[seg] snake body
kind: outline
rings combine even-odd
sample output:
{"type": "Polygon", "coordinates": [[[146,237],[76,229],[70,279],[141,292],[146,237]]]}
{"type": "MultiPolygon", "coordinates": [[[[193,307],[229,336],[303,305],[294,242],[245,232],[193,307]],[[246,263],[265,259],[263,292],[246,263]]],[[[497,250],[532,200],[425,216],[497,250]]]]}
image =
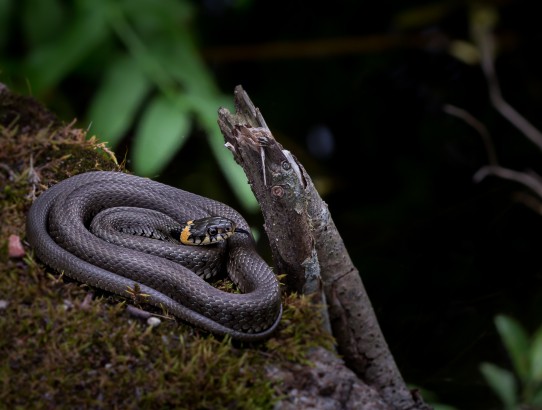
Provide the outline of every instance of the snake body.
{"type": "Polygon", "coordinates": [[[241,230],[250,232],[247,222],[236,210],[220,202],[148,179],[119,172],[96,171],[80,174],[64,180],[48,189],[35,200],[27,214],[27,238],[37,257],[52,268],[78,281],[123,296],[137,288],[145,302],[162,308],[181,319],[215,334],[228,335],[237,340],[256,341],[270,336],[280,321],[282,311],[279,283],[270,268],[255,250],[253,238],[248,234],[235,234],[222,244],[209,246],[184,246],[166,241],[120,233],[116,243],[95,236],[89,229],[94,218],[104,212],[115,212],[116,207],[129,207],[141,216],[136,219],[140,222],[146,213],[161,214],[175,223],[218,215],[230,219],[241,230]],[[212,276],[221,264],[219,255],[227,253],[225,264],[230,277],[242,293],[228,293],[215,288],[202,278],[212,276]]]}

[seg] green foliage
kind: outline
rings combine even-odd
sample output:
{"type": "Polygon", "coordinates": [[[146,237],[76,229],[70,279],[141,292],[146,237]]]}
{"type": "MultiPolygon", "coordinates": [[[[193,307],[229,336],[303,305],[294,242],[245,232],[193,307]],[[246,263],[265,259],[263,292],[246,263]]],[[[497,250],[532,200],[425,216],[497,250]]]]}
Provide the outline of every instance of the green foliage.
{"type": "MultiPolygon", "coordinates": [[[[12,80],[16,88],[28,87],[35,96],[42,99],[54,92],[60,83],[71,77],[84,76],[96,89],[84,119],[90,126],[90,135],[95,135],[114,149],[129,132],[134,136],[132,151],[128,153],[134,172],[143,176],[155,176],[161,172],[184,145],[191,130],[198,127],[206,133],[211,151],[243,207],[248,211],[257,210],[257,204],[243,172],[226,149],[216,121],[218,107],[225,106],[231,109],[232,98],[226,98],[218,89],[210,71],[200,56],[193,27],[197,7],[188,0],[78,0],[67,4],[58,0],[27,1],[0,0],[0,53],[8,44],[7,38],[21,31],[23,43],[28,46],[25,54],[11,60],[0,57],[0,72],[12,80]]],[[[124,157],[124,153],[117,153],[119,157],[124,157]]]]}
{"type": "Polygon", "coordinates": [[[521,325],[513,318],[504,315],[500,315],[495,318],[495,324],[498,332],[511,360],[514,371],[501,368],[491,363],[481,363],[480,370],[486,381],[491,388],[500,399],[506,410],[512,410],[522,408],[526,406],[542,406],[542,326],[530,337],[521,325]]]}
{"type": "Polygon", "coordinates": [[[131,58],[127,55],[119,55],[116,60],[111,61],[104,75],[104,79],[96,92],[93,100],[90,105],[88,117],[92,123],[91,128],[99,135],[108,135],[108,142],[114,146],[118,143],[121,137],[129,130],[137,111],[152,88],[151,82],[144,74],[138,65],[134,64],[131,58]]]}
{"type": "Polygon", "coordinates": [[[434,410],[459,410],[458,408],[441,402],[437,394],[436,393],[421,386],[415,385],[408,385],[409,389],[413,392],[417,392],[417,394],[424,399],[425,403],[429,406],[434,410]]]}
{"type": "Polygon", "coordinates": [[[183,104],[183,99],[179,99],[179,103],[176,107],[166,99],[161,96],[157,96],[149,105],[141,120],[140,126],[137,131],[133,149],[134,171],[139,174],[146,175],[152,175],[160,170],[161,164],[170,161],[177,150],[182,146],[189,131],[190,126],[187,115],[186,104],[183,104]],[[160,158],[161,162],[153,161],[146,161],[147,155],[151,158],[160,158]],[[161,143],[156,145],[156,135],[161,135],[161,143]],[[184,115],[178,115],[184,112],[184,115]]]}
{"type": "Polygon", "coordinates": [[[517,394],[517,384],[513,373],[490,363],[482,363],[480,369],[486,381],[492,389],[499,397],[506,409],[513,410],[517,404],[518,399],[517,394]]]}
{"type": "MultiPolygon", "coordinates": [[[[0,0],[0,50],[6,46],[9,29],[9,18],[11,10],[12,2],[9,0],[0,0]]],[[[0,73],[2,72],[0,65],[0,73]]]]}
{"type": "Polygon", "coordinates": [[[510,317],[499,315],[494,320],[499,334],[512,360],[512,363],[519,378],[525,383],[529,377],[529,365],[527,353],[529,349],[529,341],[527,333],[519,323],[510,317]]]}

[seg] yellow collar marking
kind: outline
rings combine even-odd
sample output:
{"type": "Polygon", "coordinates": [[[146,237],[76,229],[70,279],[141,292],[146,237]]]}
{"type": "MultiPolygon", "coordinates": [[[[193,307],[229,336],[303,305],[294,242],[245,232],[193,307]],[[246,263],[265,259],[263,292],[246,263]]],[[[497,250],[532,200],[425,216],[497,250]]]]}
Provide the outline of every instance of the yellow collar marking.
{"type": "Polygon", "coordinates": [[[186,244],[188,245],[193,244],[189,239],[191,235],[190,236],[190,231],[191,227],[193,224],[194,223],[193,220],[191,220],[187,222],[186,225],[181,232],[180,239],[181,243],[186,244]]]}

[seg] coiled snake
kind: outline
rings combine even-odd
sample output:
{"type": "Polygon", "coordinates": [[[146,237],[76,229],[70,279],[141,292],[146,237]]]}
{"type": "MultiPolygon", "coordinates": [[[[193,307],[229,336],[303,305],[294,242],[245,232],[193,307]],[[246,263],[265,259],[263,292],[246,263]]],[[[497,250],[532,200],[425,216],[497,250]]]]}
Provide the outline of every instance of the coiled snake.
{"type": "MultiPolygon", "coordinates": [[[[27,238],[37,257],[51,267],[80,282],[124,296],[136,288],[144,298],[144,302],[163,308],[183,320],[211,332],[244,341],[254,341],[266,338],[274,331],[280,320],[282,311],[279,284],[271,269],[257,253],[247,223],[239,213],[225,204],[148,179],[119,172],[96,171],[80,174],[64,180],[48,189],[35,200],[27,216],[27,238]],[[227,241],[209,246],[186,246],[170,241],[138,236],[139,231],[145,230],[141,222],[146,216],[163,218],[178,226],[165,230],[181,232],[184,228],[180,223],[212,216],[222,217],[234,222],[233,230],[245,232],[232,235],[227,241]],[[88,230],[93,221],[100,214],[117,212],[121,215],[136,215],[133,232],[110,232],[117,242],[101,239],[88,230]],[[216,289],[193,271],[204,277],[212,276],[221,266],[219,255],[227,252],[226,268],[230,277],[243,293],[230,293],[216,289]]],[[[117,224],[125,228],[128,223],[122,218],[117,224]]]]}

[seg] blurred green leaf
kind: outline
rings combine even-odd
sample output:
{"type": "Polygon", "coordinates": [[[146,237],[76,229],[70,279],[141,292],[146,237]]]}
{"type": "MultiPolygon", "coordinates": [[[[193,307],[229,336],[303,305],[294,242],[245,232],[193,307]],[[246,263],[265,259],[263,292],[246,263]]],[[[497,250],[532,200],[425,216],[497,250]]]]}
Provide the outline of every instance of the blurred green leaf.
{"type": "Polygon", "coordinates": [[[521,325],[513,318],[503,315],[498,315],[495,319],[495,325],[511,359],[515,369],[519,377],[523,382],[527,382],[530,376],[529,365],[529,337],[521,325]]]}
{"type": "Polygon", "coordinates": [[[490,363],[482,363],[480,370],[489,385],[505,406],[505,409],[510,410],[514,409],[517,402],[517,396],[516,394],[517,390],[516,381],[513,374],[508,371],[490,363]]]}
{"type": "Polygon", "coordinates": [[[530,404],[534,405],[535,406],[542,406],[542,385],[540,385],[538,390],[536,391],[530,404]]]}
{"type": "Polygon", "coordinates": [[[453,8],[457,7],[457,3],[445,1],[436,1],[423,5],[419,5],[401,10],[400,12],[393,16],[393,24],[396,29],[404,30],[427,26],[433,24],[443,19],[443,17],[449,14],[453,8]]]}
{"type": "Polygon", "coordinates": [[[470,42],[461,40],[454,40],[450,42],[448,50],[449,54],[466,64],[472,65],[476,65],[480,64],[480,54],[479,50],[475,45],[470,42]]]}
{"type": "Polygon", "coordinates": [[[0,0],[0,50],[6,45],[7,41],[8,33],[10,29],[9,21],[11,16],[12,0],[0,0]]]}
{"type": "Polygon", "coordinates": [[[477,28],[488,31],[493,31],[498,23],[500,18],[498,8],[493,5],[489,3],[477,2],[473,2],[469,10],[469,16],[471,28],[477,28]]]}
{"type": "Polygon", "coordinates": [[[32,50],[26,62],[26,71],[35,95],[39,95],[59,82],[84,58],[97,49],[99,44],[107,38],[108,32],[102,10],[99,6],[101,2],[96,2],[94,7],[85,7],[80,10],[73,20],[69,22],[63,30],[59,30],[54,38],[46,44],[32,50]]]}
{"type": "Polygon", "coordinates": [[[150,59],[160,70],[154,69],[154,75],[158,77],[167,73],[167,81],[163,78],[159,78],[158,84],[169,84],[173,81],[182,85],[186,91],[211,97],[219,93],[209,70],[201,57],[193,32],[192,25],[194,18],[194,12],[193,5],[186,1],[168,0],[158,3],[151,0],[136,0],[137,10],[132,1],[117,12],[115,19],[117,28],[134,54],[151,68],[150,59]]]}
{"type": "Polygon", "coordinates": [[[89,108],[88,121],[92,123],[92,130],[101,140],[106,141],[113,147],[117,144],[124,134],[133,123],[136,112],[151,89],[150,81],[135,62],[127,56],[123,56],[111,64],[89,108]]]}
{"type": "Polygon", "coordinates": [[[537,331],[533,337],[531,345],[530,357],[531,371],[531,377],[533,381],[538,382],[542,382],[542,327],[537,330],[537,331]]]}
{"type": "Polygon", "coordinates": [[[122,0],[118,3],[130,21],[139,33],[144,33],[147,40],[149,35],[159,31],[171,33],[181,29],[194,17],[195,11],[193,2],[185,0],[162,0],[158,2],[154,0],[122,0]]]}
{"type": "MultiPolygon", "coordinates": [[[[219,96],[219,92],[211,75],[195,45],[195,41],[190,32],[183,30],[172,33],[173,41],[168,44],[162,44],[160,48],[156,48],[156,58],[169,64],[163,64],[166,69],[172,78],[181,83],[186,87],[187,92],[203,97],[212,99],[219,96]]],[[[215,107],[215,116],[216,112],[217,107],[215,107]]]]}
{"type": "Polygon", "coordinates": [[[62,25],[65,5],[61,5],[58,0],[24,0],[22,20],[25,39],[28,43],[30,47],[36,48],[47,42],[49,42],[56,32],[62,25]]]}
{"type": "Polygon", "coordinates": [[[233,5],[233,7],[237,9],[238,10],[244,10],[249,8],[253,5],[254,1],[252,0],[234,0],[233,5]]]}
{"type": "Polygon", "coordinates": [[[224,139],[218,127],[215,129],[207,129],[208,138],[210,147],[221,169],[223,174],[227,179],[237,198],[241,203],[244,209],[252,213],[259,210],[259,205],[247,181],[247,177],[241,167],[236,163],[228,149],[224,145],[224,139]]]}
{"type": "Polygon", "coordinates": [[[173,104],[169,99],[159,96],[152,101],[143,116],[136,132],[132,155],[134,171],[139,175],[146,176],[152,176],[161,171],[169,162],[184,143],[190,129],[190,120],[186,106],[180,98],[177,104],[173,104]]]}
{"type": "Polygon", "coordinates": [[[233,156],[225,146],[224,138],[217,123],[217,114],[218,108],[225,106],[233,110],[231,99],[217,95],[216,99],[200,98],[192,94],[189,99],[194,108],[199,122],[205,130],[207,134],[210,147],[224,176],[225,176],[236,196],[246,210],[253,213],[259,209],[259,205],[247,181],[247,178],[242,168],[234,161],[233,156]]]}
{"type": "Polygon", "coordinates": [[[409,383],[407,387],[412,391],[418,391],[420,396],[423,397],[425,402],[434,410],[458,410],[456,407],[439,402],[439,398],[434,391],[426,389],[422,386],[414,385],[409,383]]]}
{"type": "Polygon", "coordinates": [[[151,43],[150,48],[146,43],[138,34],[127,19],[123,9],[117,4],[110,6],[108,14],[108,19],[111,26],[124,44],[134,61],[156,86],[165,94],[173,97],[176,89],[176,85],[169,76],[163,64],[167,65],[169,62],[162,63],[152,56],[154,47],[160,47],[160,43],[151,43]]]}

